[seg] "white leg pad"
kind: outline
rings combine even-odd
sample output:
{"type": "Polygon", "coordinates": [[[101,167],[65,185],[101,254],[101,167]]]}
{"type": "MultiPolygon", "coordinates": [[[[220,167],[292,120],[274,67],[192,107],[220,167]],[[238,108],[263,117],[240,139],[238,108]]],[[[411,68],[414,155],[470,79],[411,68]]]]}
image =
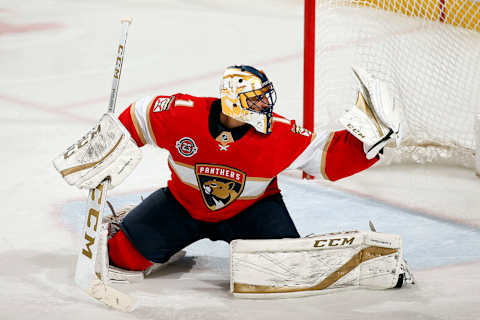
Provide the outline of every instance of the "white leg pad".
{"type": "Polygon", "coordinates": [[[402,272],[402,242],[400,236],[396,235],[373,232],[360,231],[352,231],[320,235],[297,239],[259,240],[236,240],[231,242],[231,291],[236,297],[253,298],[282,298],[320,294],[348,288],[358,288],[385,289],[395,287],[402,272]]]}

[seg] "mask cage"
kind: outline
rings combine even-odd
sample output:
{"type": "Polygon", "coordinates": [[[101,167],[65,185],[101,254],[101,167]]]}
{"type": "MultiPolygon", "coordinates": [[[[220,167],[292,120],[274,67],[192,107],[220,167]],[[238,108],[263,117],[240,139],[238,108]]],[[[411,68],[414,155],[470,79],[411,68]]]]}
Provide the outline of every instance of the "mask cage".
{"type": "Polygon", "coordinates": [[[275,105],[277,97],[276,92],[271,82],[267,82],[262,88],[245,92],[243,92],[238,95],[241,104],[243,108],[250,111],[268,115],[272,114],[273,110],[273,106],[275,105]]]}

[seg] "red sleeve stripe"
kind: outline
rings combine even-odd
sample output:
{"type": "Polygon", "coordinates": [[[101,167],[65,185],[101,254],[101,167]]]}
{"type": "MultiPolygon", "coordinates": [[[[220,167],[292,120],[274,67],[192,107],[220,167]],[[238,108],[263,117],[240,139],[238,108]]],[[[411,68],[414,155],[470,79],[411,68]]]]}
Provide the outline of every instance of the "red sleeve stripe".
{"type": "Polygon", "coordinates": [[[143,145],[147,144],[146,140],[143,134],[143,132],[137,118],[135,110],[135,103],[133,103],[130,108],[130,113],[133,124],[136,132],[139,138],[143,145]]]}

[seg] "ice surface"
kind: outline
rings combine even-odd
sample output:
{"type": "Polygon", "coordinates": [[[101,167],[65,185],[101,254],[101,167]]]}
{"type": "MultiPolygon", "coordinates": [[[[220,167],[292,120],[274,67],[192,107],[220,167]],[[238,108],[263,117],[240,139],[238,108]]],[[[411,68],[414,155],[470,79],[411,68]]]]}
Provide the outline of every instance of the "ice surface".
{"type": "MultiPolygon", "coordinates": [[[[52,167],[51,160],[91,127],[107,107],[121,17],[133,16],[117,103],[119,111],[131,102],[147,94],[184,92],[215,97],[223,67],[237,62],[262,66],[274,81],[279,95],[278,112],[290,118],[301,120],[303,12],[302,1],[247,0],[240,2],[213,0],[183,1],[164,0],[116,1],[38,1],[28,0],[13,2],[1,0],[0,8],[0,84],[2,167],[2,230],[0,237],[0,319],[293,319],[480,319],[479,293],[480,243],[480,182],[471,171],[459,168],[404,166],[374,168],[357,176],[333,184],[318,180],[307,182],[296,179],[298,172],[290,172],[280,178],[285,199],[301,234],[368,228],[368,220],[373,220],[378,230],[401,234],[404,239],[405,255],[414,269],[419,285],[403,290],[375,291],[354,291],[296,299],[259,301],[234,299],[229,293],[228,246],[220,242],[201,241],[189,247],[185,258],[141,283],[121,288],[139,297],[140,305],[133,314],[121,314],[95,303],[74,285],[73,274],[79,238],[78,230],[86,194],[66,185],[52,167]]],[[[165,152],[146,147],[143,161],[132,176],[110,193],[114,205],[131,202],[165,184],[169,176],[165,152]]]]}
{"type": "MultiPolygon", "coordinates": [[[[420,214],[413,211],[397,207],[371,199],[361,197],[330,188],[320,187],[314,182],[304,181],[284,175],[279,178],[279,182],[284,195],[284,199],[296,224],[299,233],[303,236],[337,231],[360,230],[369,230],[368,221],[373,221],[378,232],[393,233],[401,235],[404,242],[404,255],[413,269],[421,269],[445,266],[450,264],[471,262],[480,260],[480,229],[420,214]]],[[[63,224],[75,233],[80,234],[85,213],[85,200],[68,202],[62,209],[60,218],[63,224]]],[[[188,256],[193,257],[207,255],[211,257],[229,258],[228,245],[221,242],[215,242],[204,240],[187,247],[188,256]]],[[[142,197],[147,197],[150,192],[144,192],[110,197],[109,201],[117,208],[132,204],[138,203],[142,197]]],[[[105,214],[110,214],[108,208],[105,214]]]]}

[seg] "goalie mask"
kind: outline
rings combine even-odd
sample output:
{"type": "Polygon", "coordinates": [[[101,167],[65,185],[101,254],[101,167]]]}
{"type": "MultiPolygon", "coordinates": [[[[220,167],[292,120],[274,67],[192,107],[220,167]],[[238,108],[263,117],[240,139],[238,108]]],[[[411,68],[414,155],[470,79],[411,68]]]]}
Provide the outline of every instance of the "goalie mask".
{"type": "Polygon", "coordinates": [[[227,67],[224,73],[220,90],[221,98],[222,112],[226,115],[237,120],[247,123],[253,126],[256,131],[266,134],[271,133],[272,129],[273,107],[276,101],[276,94],[272,84],[268,79],[264,72],[253,67],[244,65],[227,67]]]}

